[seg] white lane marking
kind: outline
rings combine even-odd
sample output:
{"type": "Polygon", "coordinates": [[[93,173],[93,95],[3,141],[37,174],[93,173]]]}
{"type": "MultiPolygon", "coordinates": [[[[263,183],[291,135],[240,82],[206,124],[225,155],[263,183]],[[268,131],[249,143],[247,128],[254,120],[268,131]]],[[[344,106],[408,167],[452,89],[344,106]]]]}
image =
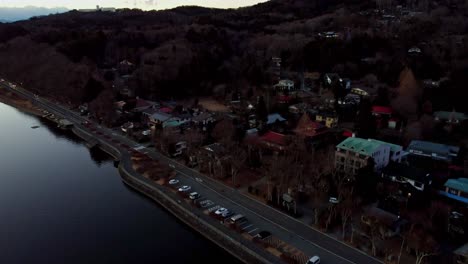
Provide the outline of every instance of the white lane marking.
{"type": "MultiPolygon", "coordinates": [[[[257,215],[260,219],[264,219],[265,221],[269,222],[274,225],[301,239],[302,240],[307,242],[326,252],[339,258],[349,263],[356,264],[358,264],[329,250],[293,232],[267,218],[252,210],[232,200],[226,196],[220,193],[216,190],[205,184],[205,182],[203,183],[199,183],[199,184],[204,186],[204,187],[209,189],[220,196],[234,204],[249,211],[255,215],[257,215]]],[[[181,171],[177,171],[181,174],[191,179],[193,179],[193,178],[181,171]]],[[[360,252],[355,249],[353,249],[362,254],[364,254],[360,252]]],[[[384,262],[378,261],[382,264],[384,262]]],[[[374,260],[376,260],[375,257],[374,260]]]]}
{"type": "Polygon", "coordinates": [[[254,225],[252,224],[251,224],[243,228],[241,229],[244,230],[245,230],[250,227],[254,225]]]}
{"type": "Polygon", "coordinates": [[[255,231],[259,229],[257,228],[254,229],[247,233],[249,233],[250,234],[255,231]]]}

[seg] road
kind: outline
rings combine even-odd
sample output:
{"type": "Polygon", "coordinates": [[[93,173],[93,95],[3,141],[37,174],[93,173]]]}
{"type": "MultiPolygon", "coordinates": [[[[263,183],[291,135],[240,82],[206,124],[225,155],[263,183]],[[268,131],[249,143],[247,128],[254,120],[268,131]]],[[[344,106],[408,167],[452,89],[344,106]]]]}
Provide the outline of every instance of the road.
{"type": "Polygon", "coordinates": [[[243,194],[234,189],[213,180],[163,155],[152,148],[141,148],[141,145],[126,137],[112,130],[99,125],[64,107],[43,98],[36,97],[31,93],[20,87],[13,87],[5,82],[0,82],[1,87],[14,90],[31,100],[48,111],[57,113],[76,124],[80,124],[85,121],[92,122],[99,131],[115,140],[133,147],[159,161],[168,164],[173,164],[178,173],[177,177],[181,182],[191,186],[197,192],[216,203],[246,216],[252,224],[263,230],[268,230],[275,236],[302,251],[310,256],[317,255],[321,257],[322,263],[328,264],[337,263],[335,264],[366,263],[372,264],[382,262],[366,254],[308,226],[301,222],[285,214],[243,194]],[[195,178],[201,178],[202,182],[196,181],[195,178]]]}

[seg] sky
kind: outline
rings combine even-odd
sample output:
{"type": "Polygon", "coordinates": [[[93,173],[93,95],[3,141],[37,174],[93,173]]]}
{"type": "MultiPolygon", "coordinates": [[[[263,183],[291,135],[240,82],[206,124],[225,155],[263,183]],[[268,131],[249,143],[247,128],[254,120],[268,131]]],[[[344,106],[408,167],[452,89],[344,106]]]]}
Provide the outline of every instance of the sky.
{"type": "Polygon", "coordinates": [[[0,0],[0,7],[17,7],[32,6],[52,8],[55,7],[65,7],[69,9],[78,9],[95,8],[97,4],[102,7],[129,8],[138,8],[146,10],[157,9],[164,9],[171,8],[183,5],[195,5],[208,7],[225,8],[233,8],[252,5],[263,2],[267,0],[0,0]]]}

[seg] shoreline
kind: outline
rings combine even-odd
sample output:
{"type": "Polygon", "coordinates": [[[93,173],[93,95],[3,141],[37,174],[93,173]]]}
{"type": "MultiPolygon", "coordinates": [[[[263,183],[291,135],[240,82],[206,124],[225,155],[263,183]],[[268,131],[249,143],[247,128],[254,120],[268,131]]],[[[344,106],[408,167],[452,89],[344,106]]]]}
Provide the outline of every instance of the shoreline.
{"type": "MultiPolygon", "coordinates": [[[[180,201],[173,198],[166,194],[162,187],[154,185],[132,168],[130,154],[99,137],[94,136],[88,131],[75,123],[73,127],[69,130],[74,134],[83,140],[85,144],[98,142],[97,146],[102,150],[111,156],[114,160],[119,162],[118,169],[120,175],[123,183],[161,205],[166,210],[192,229],[224,250],[244,263],[281,263],[280,259],[261,249],[261,255],[255,252],[246,245],[259,247],[250,241],[242,241],[242,234],[235,234],[227,235],[232,230],[226,231],[216,227],[216,221],[208,216],[195,212],[184,207],[185,204],[178,203],[180,201]],[[232,237],[237,235],[237,238],[232,237]]],[[[46,110],[57,115],[61,114],[41,107],[28,100],[23,98],[15,92],[0,89],[0,102],[4,103],[13,107],[20,111],[42,118],[42,114],[41,110],[46,110]]]]}

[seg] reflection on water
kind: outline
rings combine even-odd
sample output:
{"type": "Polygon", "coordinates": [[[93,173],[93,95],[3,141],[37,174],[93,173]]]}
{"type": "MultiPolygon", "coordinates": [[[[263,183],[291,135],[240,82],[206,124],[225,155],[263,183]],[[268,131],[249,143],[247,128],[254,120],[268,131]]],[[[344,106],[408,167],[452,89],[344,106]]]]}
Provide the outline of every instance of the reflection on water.
{"type": "Polygon", "coordinates": [[[96,163],[96,165],[100,166],[104,163],[109,162],[113,162],[113,159],[105,152],[99,148],[98,147],[94,147],[90,149],[89,150],[90,156],[92,160],[96,163]]]}
{"type": "Polygon", "coordinates": [[[89,150],[82,144],[80,139],[50,123],[22,113],[4,104],[0,104],[0,169],[0,263],[16,264],[33,263],[189,263],[211,262],[238,263],[234,258],[191,230],[150,200],[124,185],[111,159],[98,149],[89,150]],[[30,128],[39,122],[41,127],[37,129],[30,128]]]}

